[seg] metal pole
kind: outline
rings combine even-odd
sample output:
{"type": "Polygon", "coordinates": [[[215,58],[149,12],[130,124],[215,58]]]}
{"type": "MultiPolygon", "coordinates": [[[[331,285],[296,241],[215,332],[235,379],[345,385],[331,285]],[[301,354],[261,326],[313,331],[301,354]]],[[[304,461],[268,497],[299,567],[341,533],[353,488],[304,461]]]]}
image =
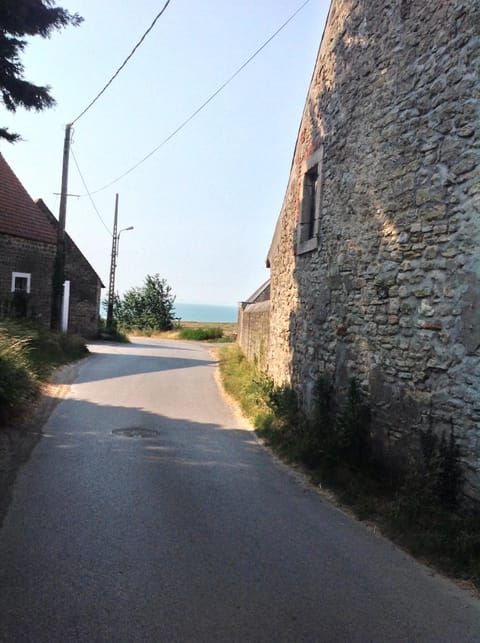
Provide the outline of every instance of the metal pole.
{"type": "Polygon", "coordinates": [[[65,230],[67,198],[69,157],[71,137],[71,124],[67,124],[65,130],[62,173],[61,190],[59,213],[59,219],[57,229],[57,242],[53,273],[52,286],[51,328],[54,330],[61,330],[63,287],[65,279],[65,230]]]}
{"type": "Polygon", "coordinates": [[[107,330],[113,330],[113,315],[114,293],[115,280],[116,262],[118,252],[117,248],[118,240],[117,230],[118,210],[118,193],[116,194],[113,233],[112,240],[111,263],[110,272],[109,287],[107,311],[107,330]]]}

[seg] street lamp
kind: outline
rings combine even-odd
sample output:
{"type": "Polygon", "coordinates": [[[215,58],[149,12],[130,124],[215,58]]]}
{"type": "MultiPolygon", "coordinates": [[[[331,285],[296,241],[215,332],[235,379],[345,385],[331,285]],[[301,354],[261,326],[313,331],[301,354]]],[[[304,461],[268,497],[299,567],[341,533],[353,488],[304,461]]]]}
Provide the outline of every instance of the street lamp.
{"type": "Polygon", "coordinates": [[[119,245],[120,237],[121,233],[125,231],[129,231],[134,229],[134,226],[129,226],[129,227],[122,229],[118,232],[117,238],[116,249],[116,257],[118,257],[119,249],[119,245]]]}
{"type": "Polygon", "coordinates": [[[113,330],[113,309],[114,297],[115,277],[120,237],[121,233],[125,231],[134,230],[133,226],[122,229],[117,233],[118,205],[118,194],[116,194],[114,222],[112,241],[111,263],[110,274],[108,299],[107,312],[107,319],[106,324],[109,331],[113,330]]]}

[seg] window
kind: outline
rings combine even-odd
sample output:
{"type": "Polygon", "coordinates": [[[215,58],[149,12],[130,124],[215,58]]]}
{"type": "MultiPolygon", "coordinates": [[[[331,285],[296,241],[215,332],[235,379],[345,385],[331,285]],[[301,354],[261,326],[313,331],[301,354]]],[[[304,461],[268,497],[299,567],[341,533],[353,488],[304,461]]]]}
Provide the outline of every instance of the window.
{"type": "Polygon", "coordinates": [[[297,254],[301,254],[313,250],[318,247],[318,238],[321,200],[321,170],[322,166],[321,162],[323,149],[319,148],[315,153],[310,156],[304,166],[303,185],[303,194],[300,209],[300,213],[299,222],[297,230],[297,254]]]}
{"type": "Polygon", "coordinates": [[[31,273],[12,272],[11,291],[29,294],[31,285],[31,273]]]}

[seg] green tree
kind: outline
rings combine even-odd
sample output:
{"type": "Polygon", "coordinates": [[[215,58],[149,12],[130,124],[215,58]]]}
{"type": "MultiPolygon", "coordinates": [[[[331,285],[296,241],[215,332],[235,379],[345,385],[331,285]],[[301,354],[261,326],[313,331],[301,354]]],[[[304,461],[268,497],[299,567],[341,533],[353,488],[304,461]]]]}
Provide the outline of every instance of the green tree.
{"type": "Polygon", "coordinates": [[[149,331],[170,330],[173,326],[175,320],[174,313],[174,305],[175,297],[165,279],[161,279],[159,274],[147,275],[143,287],[136,287],[129,290],[121,297],[117,297],[114,302],[114,318],[117,324],[126,329],[136,328],[142,330],[149,331]]]}
{"type": "MultiPolygon", "coordinates": [[[[20,59],[20,55],[24,50],[27,43],[25,36],[29,37],[39,35],[44,38],[49,37],[53,31],[70,25],[77,26],[84,20],[77,14],[72,14],[60,7],[56,7],[54,0],[0,0],[0,97],[7,110],[15,112],[18,107],[40,111],[56,104],[48,86],[38,86],[24,79],[24,67],[20,59]]],[[[10,142],[15,142],[20,138],[19,134],[13,133],[6,128],[0,127],[0,137],[10,142]]]]}

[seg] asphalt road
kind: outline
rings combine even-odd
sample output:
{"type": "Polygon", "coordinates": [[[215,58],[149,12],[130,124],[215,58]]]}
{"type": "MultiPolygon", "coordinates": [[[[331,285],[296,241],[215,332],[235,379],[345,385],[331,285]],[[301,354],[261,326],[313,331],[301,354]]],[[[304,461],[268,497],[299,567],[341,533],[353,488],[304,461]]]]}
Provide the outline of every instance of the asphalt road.
{"type": "Polygon", "coordinates": [[[215,364],[207,349],[198,344],[142,339],[130,345],[92,346],[94,354],[83,363],[67,398],[59,403],[44,428],[44,435],[18,476],[10,506],[0,534],[0,642],[207,642],[443,642],[480,641],[480,605],[467,593],[423,568],[388,542],[334,508],[274,460],[224,401],[215,381],[215,364]]]}

